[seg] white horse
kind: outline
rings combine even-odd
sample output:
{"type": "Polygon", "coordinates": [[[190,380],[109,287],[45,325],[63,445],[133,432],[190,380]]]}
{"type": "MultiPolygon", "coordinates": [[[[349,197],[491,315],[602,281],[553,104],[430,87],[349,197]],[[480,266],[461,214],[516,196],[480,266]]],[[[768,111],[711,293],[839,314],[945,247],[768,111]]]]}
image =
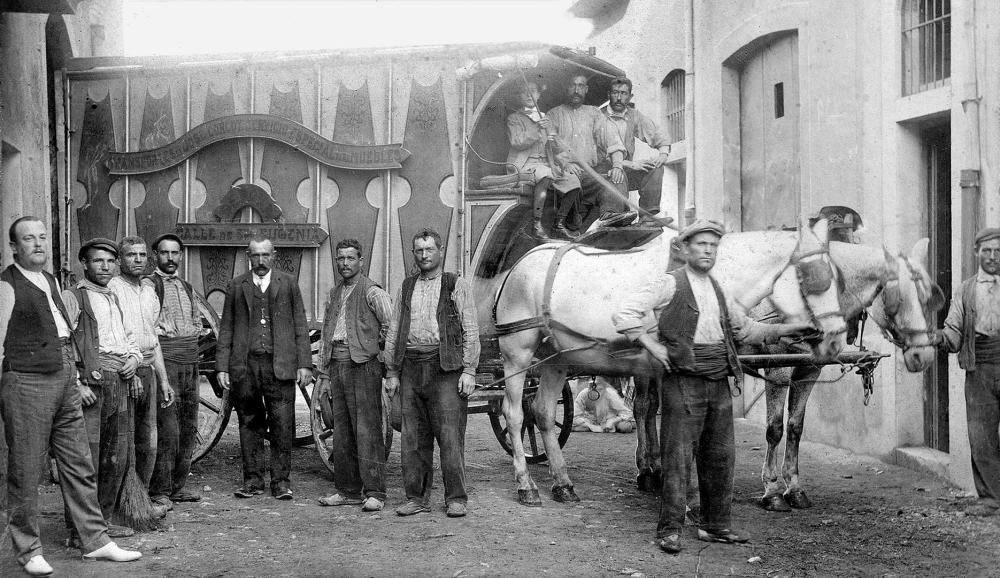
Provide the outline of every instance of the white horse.
{"type": "MultiPolygon", "coordinates": [[[[522,398],[525,375],[537,355],[541,381],[532,408],[543,442],[553,480],[552,493],[555,501],[577,501],[554,426],[556,404],[568,375],[655,375],[661,368],[643,350],[637,350],[615,331],[610,317],[620,308],[626,294],[656,278],[668,265],[673,231],[668,231],[635,251],[606,251],[575,244],[548,244],[532,250],[514,265],[499,287],[495,302],[495,325],[503,358],[506,387],[503,408],[510,435],[519,502],[526,505],[540,505],[538,490],[527,469],[520,432],[523,421],[522,398]]],[[[814,342],[813,351],[820,359],[836,358],[844,344],[845,321],[840,311],[837,285],[826,247],[827,232],[825,219],[811,229],[804,225],[796,236],[777,232],[734,233],[723,237],[713,274],[730,299],[730,309],[745,312],[768,296],[787,321],[813,322],[824,337],[814,342]]]]}
{"type": "MultiPolygon", "coordinates": [[[[924,238],[917,242],[908,256],[901,253],[896,257],[881,248],[835,242],[830,243],[830,253],[844,280],[841,297],[845,315],[849,318],[857,317],[866,307],[870,319],[876,323],[891,342],[902,350],[906,369],[914,373],[925,371],[935,357],[935,351],[928,340],[933,328],[933,313],[943,306],[945,297],[926,271],[928,239],[924,238]]],[[[807,401],[822,370],[820,366],[766,369],[767,430],[766,435],[768,446],[761,476],[765,492],[758,504],[770,511],[789,511],[790,507],[807,508],[812,505],[800,484],[798,459],[807,401]],[[779,475],[777,447],[782,438],[786,392],[788,407],[787,434],[783,463],[779,475]]]]}

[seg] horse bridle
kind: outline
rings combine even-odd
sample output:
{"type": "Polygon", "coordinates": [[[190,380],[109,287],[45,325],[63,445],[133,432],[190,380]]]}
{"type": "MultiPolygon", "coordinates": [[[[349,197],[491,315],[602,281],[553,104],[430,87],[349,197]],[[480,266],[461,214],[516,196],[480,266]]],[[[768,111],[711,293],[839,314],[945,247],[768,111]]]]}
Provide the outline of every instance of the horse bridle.
{"type": "MultiPolygon", "coordinates": [[[[797,247],[788,264],[795,267],[799,285],[800,294],[807,306],[812,324],[819,330],[821,320],[833,317],[843,317],[843,312],[839,309],[817,314],[809,305],[808,297],[822,293],[828,290],[834,279],[833,265],[828,246],[829,245],[810,251],[799,253],[797,247]],[[803,261],[808,257],[818,255],[822,258],[814,263],[822,263],[825,267],[825,271],[821,272],[810,263],[803,261]]],[[[838,335],[848,330],[845,322],[840,329],[829,334],[838,335]]]]}
{"type": "MultiPolygon", "coordinates": [[[[902,300],[899,275],[894,266],[890,268],[882,290],[883,294],[884,311],[891,326],[885,330],[888,340],[905,352],[912,347],[912,336],[922,334],[929,334],[932,330],[932,323],[929,318],[931,311],[923,310],[926,324],[924,328],[905,327],[899,326],[896,319],[902,300]]],[[[897,258],[902,260],[906,266],[911,278],[918,293],[918,299],[923,309],[925,304],[929,303],[931,298],[924,286],[924,278],[920,271],[916,269],[905,255],[900,254],[897,258]]]]}

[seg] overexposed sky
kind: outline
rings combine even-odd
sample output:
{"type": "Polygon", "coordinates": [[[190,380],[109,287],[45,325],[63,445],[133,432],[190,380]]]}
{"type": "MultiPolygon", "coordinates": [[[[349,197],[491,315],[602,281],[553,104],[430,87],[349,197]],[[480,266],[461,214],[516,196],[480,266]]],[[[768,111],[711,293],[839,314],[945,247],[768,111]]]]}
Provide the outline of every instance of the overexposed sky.
{"type": "Polygon", "coordinates": [[[530,41],[573,46],[583,41],[592,29],[589,21],[575,18],[566,11],[574,0],[125,0],[124,5],[124,49],[127,56],[224,53],[260,51],[285,51],[469,43],[530,41]]]}

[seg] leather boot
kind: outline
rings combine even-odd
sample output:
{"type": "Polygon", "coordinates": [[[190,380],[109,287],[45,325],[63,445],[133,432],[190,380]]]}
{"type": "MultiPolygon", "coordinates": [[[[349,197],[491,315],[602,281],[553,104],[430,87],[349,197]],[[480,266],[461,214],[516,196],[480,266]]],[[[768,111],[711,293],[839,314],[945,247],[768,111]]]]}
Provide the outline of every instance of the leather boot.
{"type": "Polygon", "coordinates": [[[571,240],[577,238],[579,235],[567,229],[564,216],[557,218],[553,228],[553,234],[557,235],[561,238],[569,239],[571,240]]]}
{"type": "Polygon", "coordinates": [[[533,231],[536,236],[542,239],[548,239],[549,237],[548,233],[545,230],[541,222],[541,218],[535,217],[533,220],[533,231]]]}

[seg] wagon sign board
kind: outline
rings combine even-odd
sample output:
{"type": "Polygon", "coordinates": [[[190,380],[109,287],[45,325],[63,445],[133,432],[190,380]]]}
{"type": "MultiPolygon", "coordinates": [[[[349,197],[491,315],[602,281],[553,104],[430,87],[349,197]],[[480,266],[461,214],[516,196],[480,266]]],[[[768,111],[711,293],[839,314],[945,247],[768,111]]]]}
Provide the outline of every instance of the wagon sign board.
{"type": "Polygon", "coordinates": [[[255,236],[264,237],[271,240],[274,247],[318,247],[328,238],[328,234],[318,223],[178,223],[175,232],[187,246],[246,246],[255,236]]]}
{"type": "Polygon", "coordinates": [[[175,166],[213,143],[236,138],[263,138],[279,141],[296,149],[324,165],[346,169],[363,170],[378,170],[399,169],[410,153],[398,143],[382,145],[356,145],[340,143],[329,140],[298,123],[278,116],[263,114],[239,114],[214,119],[198,125],[174,141],[155,149],[135,152],[109,152],[106,166],[111,174],[128,175],[144,174],[159,171],[175,166]]]}

